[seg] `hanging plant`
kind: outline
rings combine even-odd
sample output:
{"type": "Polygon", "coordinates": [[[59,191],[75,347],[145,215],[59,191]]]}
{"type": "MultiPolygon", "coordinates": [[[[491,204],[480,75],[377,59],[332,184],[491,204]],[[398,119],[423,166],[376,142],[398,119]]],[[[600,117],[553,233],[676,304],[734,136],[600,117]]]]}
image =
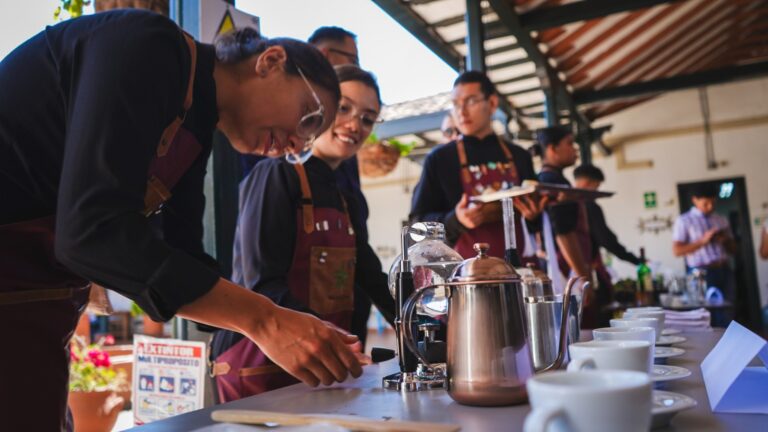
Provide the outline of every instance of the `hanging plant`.
{"type": "Polygon", "coordinates": [[[358,158],[361,175],[373,178],[383,176],[391,172],[396,168],[399,157],[407,156],[415,146],[416,142],[404,143],[396,139],[380,140],[375,134],[371,134],[362,148],[358,151],[358,158]]]}
{"type": "Polygon", "coordinates": [[[60,0],[60,3],[55,10],[53,16],[56,21],[61,21],[65,20],[69,18],[76,18],[82,16],[84,7],[91,5],[91,0],[60,0]],[[66,13],[67,17],[62,17],[62,12],[66,13]]]}

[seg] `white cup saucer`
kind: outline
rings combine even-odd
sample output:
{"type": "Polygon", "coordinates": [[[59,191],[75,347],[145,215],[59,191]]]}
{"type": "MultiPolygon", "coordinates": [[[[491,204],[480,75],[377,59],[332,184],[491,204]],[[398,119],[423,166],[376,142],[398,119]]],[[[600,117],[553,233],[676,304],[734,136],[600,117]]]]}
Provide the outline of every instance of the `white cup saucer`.
{"type": "Polygon", "coordinates": [[[678,334],[682,332],[680,329],[672,328],[666,328],[662,331],[662,335],[665,336],[669,336],[678,334]]]}
{"type": "Polygon", "coordinates": [[[658,428],[668,425],[673,416],[682,411],[697,406],[697,401],[690,397],[682,394],[666,391],[654,390],[652,396],[652,428],[658,428]]]}
{"type": "Polygon", "coordinates": [[[687,340],[685,337],[681,336],[667,336],[663,335],[654,343],[658,346],[671,345],[681,343],[687,340]]]}
{"type": "Polygon", "coordinates": [[[656,359],[673,357],[681,355],[686,352],[684,349],[680,348],[665,346],[655,346],[654,357],[656,359]]]}
{"type": "Polygon", "coordinates": [[[651,378],[653,382],[661,382],[675,380],[684,378],[690,376],[691,374],[690,370],[682,367],[669,365],[663,365],[653,364],[653,373],[651,374],[651,378]]]}

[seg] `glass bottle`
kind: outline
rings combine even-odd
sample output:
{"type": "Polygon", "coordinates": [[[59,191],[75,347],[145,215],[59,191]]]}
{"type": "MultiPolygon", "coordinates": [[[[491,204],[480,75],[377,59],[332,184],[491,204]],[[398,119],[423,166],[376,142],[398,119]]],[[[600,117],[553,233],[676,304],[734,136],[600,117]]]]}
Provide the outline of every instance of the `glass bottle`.
{"type": "Polygon", "coordinates": [[[654,289],[653,284],[652,274],[650,269],[646,263],[645,252],[644,248],[640,248],[640,263],[637,267],[637,301],[639,305],[651,305],[653,301],[653,293],[654,289]]]}

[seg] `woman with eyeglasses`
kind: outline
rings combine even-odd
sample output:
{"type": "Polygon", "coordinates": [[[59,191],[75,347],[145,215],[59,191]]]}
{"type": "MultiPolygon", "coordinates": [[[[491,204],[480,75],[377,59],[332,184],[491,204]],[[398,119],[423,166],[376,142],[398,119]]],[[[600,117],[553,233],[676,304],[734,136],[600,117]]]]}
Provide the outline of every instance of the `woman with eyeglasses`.
{"type": "MultiPolygon", "coordinates": [[[[387,287],[387,276],[381,271],[381,264],[360,229],[365,220],[355,220],[357,202],[354,195],[342,196],[336,183],[334,172],[342,162],[355,154],[371,133],[381,107],[377,83],[371,74],[352,65],[336,66],[341,89],[341,99],[334,124],[314,141],[312,156],[302,165],[289,163],[284,160],[269,159],[259,162],[240,185],[240,210],[234,244],[233,281],[267,296],[280,306],[315,315],[346,331],[350,330],[355,295],[368,296],[389,322],[393,323],[395,306],[387,287]]],[[[231,331],[217,331],[212,346],[213,368],[221,403],[279,388],[297,382],[272,362],[249,340],[231,331]]]]}
{"type": "Polygon", "coordinates": [[[89,280],[128,296],[155,320],[167,320],[175,315],[244,334],[280,367],[310,385],[327,384],[362,374],[360,360],[350,347],[358,340],[331,327],[314,316],[275,305],[268,297],[245,289],[221,277],[202,248],[205,171],[215,127],[223,131],[238,151],[248,153],[297,154],[331,125],[341,95],[333,68],[315,48],[291,39],[263,39],[250,28],[223,37],[215,47],[193,41],[169,19],[149,12],[122,10],[73,19],[48,28],[21,45],[0,62],[0,195],[5,203],[0,208],[0,324],[5,331],[3,345],[23,354],[24,372],[19,373],[19,356],[0,355],[0,410],[6,430],[64,430],[72,427],[66,423],[69,341],[89,295],[89,280]]]}

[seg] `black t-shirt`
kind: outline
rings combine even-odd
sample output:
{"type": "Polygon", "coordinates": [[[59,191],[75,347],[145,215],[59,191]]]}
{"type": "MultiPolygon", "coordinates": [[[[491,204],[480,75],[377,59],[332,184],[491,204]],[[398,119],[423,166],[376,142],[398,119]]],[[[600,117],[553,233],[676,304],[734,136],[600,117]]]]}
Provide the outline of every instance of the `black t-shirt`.
{"type": "MultiPolygon", "coordinates": [[[[447,241],[452,245],[465,230],[457,218],[454,210],[463,193],[460,172],[460,166],[456,142],[452,141],[434,148],[425,159],[421,177],[414,191],[409,219],[413,221],[433,221],[445,224],[447,241]]],[[[480,140],[474,137],[464,137],[464,142],[468,165],[477,165],[489,162],[506,162],[506,156],[498,143],[498,137],[493,133],[480,140]]],[[[503,142],[511,152],[520,181],[536,179],[531,155],[519,145],[503,142]]]]}
{"type": "MultiPolygon", "coordinates": [[[[567,234],[576,230],[579,216],[579,207],[578,203],[572,202],[566,202],[550,205],[547,211],[550,218],[554,234],[558,235],[567,234]]],[[[571,186],[570,182],[564,176],[561,168],[545,165],[543,170],[539,173],[538,180],[542,183],[546,183],[571,186]]]]}
{"type": "Polygon", "coordinates": [[[202,147],[202,152],[172,191],[173,195],[164,208],[162,220],[152,221],[142,215],[148,170],[163,130],[181,111],[190,69],[190,53],[179,28],[166,17],[145,11],[127,10],[97,14],[72,20],[47,28],[17,48],[0,63],[0,195],[4,203],[0,208],[0,225],[56,214],[56,257],[75,273],[129,296],[154,318],[169,319],[180,306],[191,302],[210,290],[219,277],[217,272],[201,262],[208,260],[202,249],[203,179],[217,117],[213,46],[198,44],[193,104],[182,127],[193,134],[202,147]]]}

